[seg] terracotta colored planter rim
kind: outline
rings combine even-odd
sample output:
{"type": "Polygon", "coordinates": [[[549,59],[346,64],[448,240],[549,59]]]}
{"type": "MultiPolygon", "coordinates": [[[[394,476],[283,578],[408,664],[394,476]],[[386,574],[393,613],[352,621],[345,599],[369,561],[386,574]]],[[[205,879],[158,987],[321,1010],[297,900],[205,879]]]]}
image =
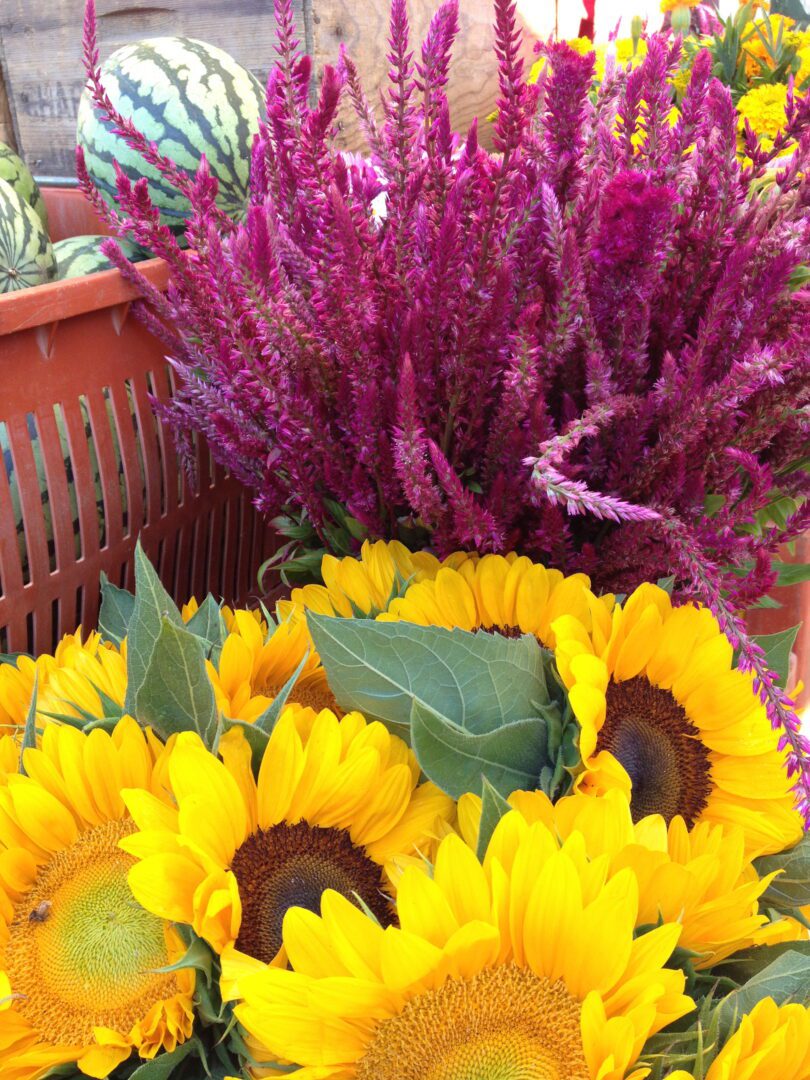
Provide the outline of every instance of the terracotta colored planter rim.
{"type": "MultiPolygon", "coordinates": [[[[0,335],[15,333],[122,303],[131,302],[139,297],[139,291],[124,279],[116,268],[85,276],[54,282],[17,291],[0,297],[0,335]]],[[[162,291],[166,288],[169,278],[169,269],[164,260],[155,258],[138,264],[138,269],[151,284],[162,291]]]]}

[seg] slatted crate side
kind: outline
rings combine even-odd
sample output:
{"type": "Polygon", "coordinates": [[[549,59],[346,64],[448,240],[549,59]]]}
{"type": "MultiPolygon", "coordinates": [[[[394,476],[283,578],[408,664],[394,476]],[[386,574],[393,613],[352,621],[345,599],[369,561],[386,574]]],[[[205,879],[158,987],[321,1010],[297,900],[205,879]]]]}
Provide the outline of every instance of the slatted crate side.
{"type": "MultiPolygon", "coordinates": [[[[138,536],[177,603],[210,592],[232,604],[257,603],[256,570],[277,546],[273,531],[251,506],[249,493],[221,468],[212,468],[207,447],[196,441],[196,487],[183,472],[172,433],[155,419],[149,395],[165,400],[175,387],[160,343],[136,320],[130,306],[137,293],[113,270],[0,297],[0,366],[3,378],[0,418],[0,651],[51,652],[59,637],[81,623],[86,629],[97,624],[101,570],[117,585],[133,588],[132,556],[138,536]]],[[[95,231],[97,222],[77,191],[45,190],[55,237],[95,231]]],[[[166,288],[167,267],[158,259],[139,264],[154,288],[166,288]]]]}
{"type": "MultiPolygon", "coordinates": [[[[16,125],[18,147],[35,174],[55,176],[74,175],[75,120],[84,79],[81,58],[82,0],[0,0],[0,45],[4,54],[7,88],[16,125]]],[[[163,0],[159,6],[148,0],[97,0],[101,57],[105,57],[123,44],[148,36],[181,35],[196,37],[222,47],[264,81],[274,54],[273,0],[163,0]]],[[[324,64],[336,62],[340,42],[345,42],[358,66],[371,102],[376,102],[387,79],[386,43],[389,0],[294,0],[301,41],[313,59],[316,78],[321,76],[324,64]]],[[[492,42],[492,0],[460,0],[461,30],[450,75],[449,89],[454,127],[464,131],[475,114],[483,118],[491,111],[496,95],[496,76],[492,42]]],[[[415,47],[421,42],[439,0],[408,0],[415,47]]],[[[348,108],[343,114],[343,142],[347,149],[363,149],[362,137],[348,108]]]]}

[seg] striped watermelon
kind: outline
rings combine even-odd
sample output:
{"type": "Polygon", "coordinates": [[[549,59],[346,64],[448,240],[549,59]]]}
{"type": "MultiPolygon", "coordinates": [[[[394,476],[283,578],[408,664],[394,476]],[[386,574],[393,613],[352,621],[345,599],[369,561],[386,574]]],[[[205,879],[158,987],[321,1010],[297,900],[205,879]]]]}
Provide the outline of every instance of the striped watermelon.
{"type": "Polygon", "coordinates": [[[48,282],[56,276],[56,262],[52,246],[39,218],[35,212],[5,180],[0,179],[0,294],[9,292],[48,282]]]}
{"type": "Polygon", "coordinates": [[[24,161],[6,144],[0,143],[0,178],[9,183],[26,203],[32,207],[40,218],[43,227],[47,233],[48,225],[47,212],[44,200],[37,184],[24,161]]]}
{"type": "MultiPolygon", "coordinates": [[[[103,235],[82,235],[61,240],[54,244],[54,252],[57,263],[57,276],[60,281],[111,269],[115,266],[100,249],[101,242],[109,238],[103,235]]],[[[123,253],[130,261],[137,262],[151,258],[150,253],[127,239],[115,238],[123,253]]]]}
{"type": "MultiPolygon", "coordinates": [[[[219,186],[218,204],[228,215],[239,219],[246,209],[251,149],[263,107],[263,92],[257,79],[222,50],[197,40],[175,36],[143,40],[118,49],[102,66],[102,82],[115,107],[176,164],[193,175],[204,152],[219,186]]],[[[132,181],[147,176],[151,198],[161,211],[162,222],[181,232],[190,209],[187,200],[179,195],[142,156],[129,148],[92,106],[88,90],[84,91],[78,111],[77,142],[84,150],[88,171],[105,199],[114,206],[116,196],[114,162],[118,163],[132,181]]]]}

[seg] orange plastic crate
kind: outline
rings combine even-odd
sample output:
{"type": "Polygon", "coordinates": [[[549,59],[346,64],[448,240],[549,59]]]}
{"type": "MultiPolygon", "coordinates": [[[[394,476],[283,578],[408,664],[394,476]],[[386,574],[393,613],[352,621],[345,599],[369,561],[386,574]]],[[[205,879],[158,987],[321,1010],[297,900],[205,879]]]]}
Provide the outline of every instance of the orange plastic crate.
{"type": "MultiPolygon", "coordinates": [[[[203,443],[196,444],[197,489],[193,491],[181,468],[171,432],[155,419],[148,394],[165,399],[171,394],[173,377],[160,344],[129,312],[136,293],[116,269],[0,296],[0,419],[10,451],[12,482],[0,456],[0,652],[49,652],[60,636],[78,626],[93,628],[98,617],[100,572],[104,571],[114,583],[132,589],[134,545],[139,535],[165,586],[178,602],[210,592],[230,603],[244,603],[257,594],[255,571],[274,548],[274,533],[252,507],[250,493],[212,461],[203,443]],[[23,532],[19,537],[11,483],[17,485],[23,532]]],[[[45,189],[52,239],[106,231],[78,190],[45,189]]],[[[157,259],[138,265],[154,286],[165,290],[168,278],[167,265],[157,259]]]]}

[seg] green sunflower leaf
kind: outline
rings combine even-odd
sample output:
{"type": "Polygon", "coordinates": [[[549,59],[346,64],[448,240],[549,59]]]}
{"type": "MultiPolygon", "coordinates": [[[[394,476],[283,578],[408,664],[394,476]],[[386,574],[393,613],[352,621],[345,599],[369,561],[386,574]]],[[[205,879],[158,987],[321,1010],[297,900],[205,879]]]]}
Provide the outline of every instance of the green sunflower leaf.
{"type": "Polygon", "coordinates": [[[140,1066],[131,1075],[129,1080],[167,1080],[182,1063],[188,1057],[193,1054],[204,1056],[202,1044],[197,1037],[193,1036],[170,1053],[164,1053],[140,1066]]]}
{"type": "Polygon", "coordinates": [[[102,570],[101,577],[101,603],[98,623],[98,627],[103,640],[119,646],[127,635],[129,623],[135,606],[135,596],[131,593],[114,585],[102,570]]]}
{"type": "Polygon", "coordinates": [[[719,1027],[725,1038],[736,1025],[742,1015],[749,1013],[759,1001],[766,997],[771,997],[780,1005],[794,1001],[804,1004],[810,1003],[810,955],[799,948],[795,947],[782,952],[739,989],[724,997],[718,1005],[719,1027]]]}
{"type": "Polygon", "coordinates": [[[150,658],[134,698],[135,715],[141,724],[151,726],[163,740],[180,731],[196,731],[207,746],[211,746],[217,734],[219,715],[214,692],[206,670],[203,644],[197,637],[168,617],[160,617],[160,626],[150,658]]]}
{"type": "Polygon", "coordinates": [[[17,665],[18,662],[21,657],[26,657],[30,659],[33,659],[30,654],[22,652],[15,652],[11,653],[0,653],[0,665],[5,664],[17,665]]]}
{"type": "Polygon", "coordinates": [[[38,688],[38,671],[36,671],[32,690],[32,694],[26,718],[22,742],[20,750],[20,758],[19,771],[24,775],[26,775],[23,763],[24,754],[26,749],[32,748],[36,748],[36,723],[38,688]]]}
{"type": "Polygon", "coordinates": [[[497,794],[505,798],[517,789],[532,789],[536,787],[541,770],[547,762],[548,746],[546,721],[539,717],[522,718],[481,734],[475,734],[414,699],[411,714],[411,733],[413,749],[424,774],[453,798],[457,798],[466,792],[479,789],[485,777],[497,794]]]}
{"type": "Polygon", "coordinates": [[[216,663],[227,635],[227,631],[219,604],[213,596],[209,594],[189,621],[185,624],[187,630],[202,640],[205,647],[206,656],[216,663]]]}
{"type": "MultiPolygon", "coordinates": [[[[347,711],[355,709],[383,722],[398,735],[408,738],[413,703],[417,703],[470,735],[484,735],[537,714],[537,708],[558,711],[549,694],[548,677],[551,658],[532,635],[511,639],[499,635],[406,624],[334,618],[308,613],[308,625],[338,704],[347,711]]],[[[479,790],[481,777],[477,776],[474,786],[464,790],[479,790]]]]}
{"type": "Polygon", "coordinates": [[[810,957],[810,940],[778,943],[773,945],[753,946],[733,954],[712,969],[712,974],[726,977],[741,985],[745,985],[785,954],[793,952],[810,957]]]}
{"type": "Polygon", "coordinates": [[[766,661],[770,669],[778,675],[781,687],[786,687],[789,678],[790,656],[801,626],[800,624],[778,633],[757,636],[752,639],[764,650],[766,661]]]}
{"type": "Polygon", "coordinates": [[[184,626],[179,611],[164,587],[138,541],[134,554],[136,585],[135,601],[128,628],[127,663],[127,690],[124,708],[127,713],[139,719],[138,699],[152,662],[165,619],[178,628],[184,626]]]}
{"type": "Polygon", "coordinates": [[[477,856],[482,862],[494,831],[499,821],[511,808],[506,800],[493,786],[485,774],[482,779],[482,809],[477,842],[477,856]]]}
{"type": "Polygon", "coordinates": [[[755,860],[755,865],[760,878],[776,871],[781,871],[760,899],[764,906],[774,908],[782,913],[792,914],[794,909],[810,905],[810,833],[806,833],[798,844],[789,850],[775,855],[765,856],[755,860]]]}
{"type": "Polygon", "coordinates": [[[184,954],[175,963],[158,969],[154,969],[154,973],[162,974],[191,969],[198,971],[204,978],[207,985],[211,985],[214,958],[210,948],[203,940],[195,935],[191,943],[184,954]]]}

